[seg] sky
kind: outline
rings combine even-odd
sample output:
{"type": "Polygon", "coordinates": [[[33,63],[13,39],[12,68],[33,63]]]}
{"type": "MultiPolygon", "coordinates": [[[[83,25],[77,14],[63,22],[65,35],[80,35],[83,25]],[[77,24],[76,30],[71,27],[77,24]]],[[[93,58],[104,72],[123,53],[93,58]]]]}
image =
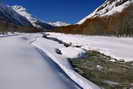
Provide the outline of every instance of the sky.
{"type": "Polygon", "coordinates": [[[31,14],[32,12],[32,15],[37,17],[47,22],[63,21],[68,23],[72,24],[76,23],[86,16],[88,15],[103,3],[106,0],[3,0],[6,4],[13,5],[21,5],[25,7],[31,14]]]}

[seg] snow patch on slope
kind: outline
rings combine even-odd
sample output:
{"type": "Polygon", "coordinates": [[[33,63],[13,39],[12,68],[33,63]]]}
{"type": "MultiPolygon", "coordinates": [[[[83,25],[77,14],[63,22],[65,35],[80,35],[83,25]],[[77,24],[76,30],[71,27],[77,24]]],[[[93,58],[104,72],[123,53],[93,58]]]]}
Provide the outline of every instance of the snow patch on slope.
{"type": "Polygon", "coordinates": [[[50,25],[58,27],[62,26],[66,26],[71,25],[65,22],[57,21],[55,22],[49,22],[50,25]]]}

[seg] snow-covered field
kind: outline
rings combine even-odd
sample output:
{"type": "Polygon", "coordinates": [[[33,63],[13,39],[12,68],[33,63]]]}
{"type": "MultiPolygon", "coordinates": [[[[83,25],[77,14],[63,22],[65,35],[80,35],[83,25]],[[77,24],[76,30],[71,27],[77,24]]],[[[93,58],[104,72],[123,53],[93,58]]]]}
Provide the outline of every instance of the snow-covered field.
{"type": "Polygon", "coordinates": [[[32,44],[31,46],[31,41],[37,37],[39,36],[37,34],[33,36],[31,34],[29,35],[23,35],[25,34],[16,36],[12,35],[8,36],[0,37],[0,89],[80,89],[77,85],[62,72],[54,63],[51,63],[51,59],[44,53],[39,52],[32,44]],[[32,39],[30,38],[35,37],[32,39]]]}
{"type": "Polygon", "coordinates": [[[57,33],[49,33],[48,37],[55,38],[71,44],[81,46],[81,48],[77,48],[72,46],[70,47],[66,47],[62,44],[57,41],[49,39],[44,38],[43,39],[42,34],[38,33],[34,34],[19,34],[15,35],[11,34],[7,36],[1,36],[0,39],[0,70],[0,89],[81,89],[81,87],[84,89],[100,89],[100,87],[99,87],[90,81],[84,78],[76,72],[73,69],[69,63],[67,59],[68,58],[73,58],[80,57],[85,54],[85,50],[83,49],[90,50],[96,50],[102,52],[107,55],[114,57],[118,59],[125,59],[125,61],[132,61],[133,57],[132,53],[133,47],[133,38],[120,38],[114,37],[92,36],[70,35],[69,35],[57,33]],[[61,55],[56,53],[56,49],[60,50],[62,54],[61,55]],[[63,71],[60,70],[62,69],[63,71]]]}
{"type": "Polygon", "coordinates": [[[123,37],[119,38],[115,37],[94,36],[88,36],[76,35],[72,35],[56,33],[48,33],[50,34],[49,37],[53,37],[63,41],[67,43],[72,43],[73,45],[77,45],[82,46],[82,48],[89,50],[96,50],[105,54],[106,55],[110,56],[119,60],[121,59],[125,59],[125,61],[133,61],[133,38],[123,37]]]}
{"type": "MultiPolygon", "coordinates": [[[[47,39],[46,38],[38,37],[32,44],[44,52],[57,64],[58,64],[61,69],[63,69],[64,72],[74,81],[84,89],[100,89],[100,87],[99,87],[90,81],[84,78],[76,72],[75,72],[69,63],[67,59],[67,55],[60,55],[56,53],[55,49],[63,49],[62,51],[66,52],[67,51],[65,50],[70,50],[69,47],[68,49],[65,47],[64,46],[64,45],[58,43],[58,42],[47,39]]],[[[83,50],[80,50],[76,48],[72,48],[71,50],[72,50],[74,50],[67,53],[70,53],[71,57],[76,57],[75,55],[79,53],[79,54],[83,52],[83,50]],[[80,52],[75,52],[77,50],[80,52]]]]}

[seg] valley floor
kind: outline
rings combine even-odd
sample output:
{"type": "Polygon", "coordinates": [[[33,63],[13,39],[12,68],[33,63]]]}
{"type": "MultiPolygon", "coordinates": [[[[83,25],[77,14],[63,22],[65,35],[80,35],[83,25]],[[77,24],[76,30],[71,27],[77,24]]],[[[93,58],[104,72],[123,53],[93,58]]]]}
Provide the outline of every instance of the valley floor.
{"type": "Polygon", "coordinates": [[[73,35],[69,34],[55,33],[48,33],[50,34],[49,37],[53,37],[58,39],[64,42],[68,43],[72,43],[73,45],[77,45],[82,47],[83,49],[90,50],[95,50],[105,54],[106,55],[110,56],[119,60],[123,60],[127,62],[129,61],[133,61],[133,38],[127,37],[115,37],[111,36],[113,37],[109,36],[93,36],[73,35]]]}
{"type": "MultiPolygon", "coordinates": [[[[132,46],[133,42],[133,38],[124,38],[110,37],[90,36],[72,35],[68,35],[56,33],[46,33],[44,34],[36,33],[34,34],[22,34],[6,36],[0,36],[0,85],[0,89],[101,89],[101,88],[92,82],[88,80],[76,72],[70,64],[68,60],[66,59],[71,59],[75,58],[84,57],[85,55],[86,50],[95,50],[103,53],[108,56],[110,56],[117,59],[122,59],[125,61],[132,61],[133,57],[132,52],[133,48],[132,46]]],[[[117,60],[110,60],[111,62],[115,62],[117,60]]]]}
{"type": "Polygon", "coordinates": [[[53,63],[50,62],[51,59],[44,53],[39,52],[34,46],[30,44],[30,42],[27,35],[27,37],[24,36],[24,35],[21,35],[17,36],[1,37],[0,40],[0,89],[79,89],[77,85],[70,79],[69,79],[62,70],[53,63]]]}

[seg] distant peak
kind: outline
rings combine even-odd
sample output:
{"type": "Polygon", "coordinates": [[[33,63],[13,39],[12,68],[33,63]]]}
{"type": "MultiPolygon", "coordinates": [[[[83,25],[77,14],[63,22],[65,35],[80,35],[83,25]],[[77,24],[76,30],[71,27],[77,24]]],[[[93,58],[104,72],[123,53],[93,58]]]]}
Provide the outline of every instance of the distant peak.
{"type": "Polygon", "coordinates": [[[11,7],[17,10],[21,10],[25,11],[27,9],[20,5],[15,5],[11,7]]]}

